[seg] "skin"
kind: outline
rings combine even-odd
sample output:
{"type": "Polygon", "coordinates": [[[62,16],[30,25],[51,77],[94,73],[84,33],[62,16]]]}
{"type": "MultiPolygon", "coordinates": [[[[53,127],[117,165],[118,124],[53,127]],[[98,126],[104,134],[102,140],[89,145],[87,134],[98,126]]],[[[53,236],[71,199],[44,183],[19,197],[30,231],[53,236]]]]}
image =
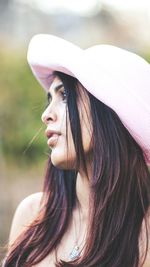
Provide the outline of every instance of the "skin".
{"type": "MultiPolygon", "coordinates": [[[[55,92],[55,88],[63,83],[56,77],[50,87],[49,91],[51,95],[51,99],[50,103],[47,108],[42,115],[42,122],[46,125],[47,129],[45,130],[52,129],[61,132],[61,134],[58,138],[57,143],[54,145],[50,146],[51,150],[51,158],[52,162],[55,166],[59,168],[70,169],[74,168],[76,158],[76,154],[73,141],[70,127],[70,123],[68,123],[68,158],[67,155],[66,128],[66,115],[68,119],[66,112],[66,102],[62,98],[62,93],[64,92],[64,88],[61,88],[59,92],[55,92]]],[[[81,97],[79,98],[78,105],[81,122],[82,120],[81,128],[83,140],[83,145],[84,151],[88,159],[91,153],[91,144],[90,146],[92,131],[92,127],[89,122],[90,120],[90,112],[88,100],[87,96],[84,94],[83,90],[80,90],[81,97]],[[84,101],[84,107],[81,102],[83,97],[84,101]]],[[[78,171],[77,182],[77,186],[76,190],[79,203],[82,213],[83,218],[86,219],[88,214],[88,206],[89,208],[88,198],[89,192],[88,179],[83,170],[81,165],[78,171]]],[[[90,177],[91,170],[90,168],[91,164],[90,160],[87,160],[88,177],[90,177]]],[[[69,122],[69,118],[67,121],[69,122]]]]}
{"type": "MultiPolygon", "coordinates": [[[[84,95],[81,89],[81,97],[80,99],[84,98],[85,107],[83,106],[79,99],[78,105],[80,116],[81,121],[82,119],[81,130],[82,128],[83,143],[84,151],[87,157],[88,178],[85,174],[81,165],[78,171],[76,187],[76,192],[79,205],[73,211],[73,215],[74,221],[72,220],[68,229],[61,241],[58,251],[58,257],[65,260],[68,258],[68,252],[70,252],[70,248],[74,248],[75,233],[74,220],[79,238],[78,242],[80,243],[84,240],[87,227],[88,223],[89,191],[89,186],[88,179],[91,173],[91,161],[89,160],[91,153],[91,140],[92,128],[89,122],[90,116],[90,111],[89,107],[88,98],[84,95]],[[80,224],[79,209],[81,214],[81,226],[80,224]]],[[[48,144],[51,149],[51,159],[53,164],[58,167],[66,169],[73,168],[75,165],[76,155],[69,123],[68,124],[68,157],[67,154],[66,129],[66,116],[68,116],[68,113],[66,113],[66,104],[63,97],[64,90],[63,86],[59,91],[55,92],[55,87],[61,84],[61,81],[56,77],[48,90],[51,95],[51,100],[48,106],[42,115],[42,120],[46,127],[46,131],[49,129],[58,131],[62,134],[58,136],[56,143],[52,144],[48,141],[48,144]]],[[[16,211],[13,221],[10,234],[10,240],[9,244],[11,245],[16,238],[36,217],[40,207],[40,201],[43,193],[37,193],[32,195],[31,195],[21,202],[16,211]]],[[[53,252],[35,266],[37,267],[54,266],[54,252],[53,252]]],[[[150,248],[148,255],[143,267],[150,267],[150,248]]],[[[145,243],[145,228],[143,223],[141,235],[142,242],[145,243]]],[[[144,249],[140,249],[141,255],[143,250],[144,249]]]]}

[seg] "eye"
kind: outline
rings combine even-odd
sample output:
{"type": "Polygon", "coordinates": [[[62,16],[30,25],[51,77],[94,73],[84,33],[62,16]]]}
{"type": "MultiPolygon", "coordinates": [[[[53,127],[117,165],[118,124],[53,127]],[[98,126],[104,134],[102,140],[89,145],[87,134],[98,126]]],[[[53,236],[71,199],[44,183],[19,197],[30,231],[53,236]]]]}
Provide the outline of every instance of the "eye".
{"type": "Polygon", "coordinates": [[[67,97],[66,90],[65,89],[62,91],[60,90],[61,97],[64,103],[65,101],[66,103],[67,97]]]}
{"type": "MultiPolygon", "coordinates": [[[[57,93],[55,94],[58,96],[54,96],[57,98],[55,99],[60,99],[64,102],[66,103],[67,97],[66,90],[65,89],[61,90],[59,89],[57,93]]],[[[52,100],[52,96],[49,91],[47,94],[47,103],[46,108],[49,106],[52,100]]]]}

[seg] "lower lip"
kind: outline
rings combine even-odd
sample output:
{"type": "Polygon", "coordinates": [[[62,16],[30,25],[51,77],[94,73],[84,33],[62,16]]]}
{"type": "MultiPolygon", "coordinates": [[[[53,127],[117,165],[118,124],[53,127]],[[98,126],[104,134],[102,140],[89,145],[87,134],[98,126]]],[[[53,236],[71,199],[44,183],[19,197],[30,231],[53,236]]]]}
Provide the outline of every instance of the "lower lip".
{"type": "Polygon", "coordinates": [[[49,138],[47,142],[48,146],[51,146],[57,143],[58,139],[60,135],[54,134],[53,136],[49,138]]]}

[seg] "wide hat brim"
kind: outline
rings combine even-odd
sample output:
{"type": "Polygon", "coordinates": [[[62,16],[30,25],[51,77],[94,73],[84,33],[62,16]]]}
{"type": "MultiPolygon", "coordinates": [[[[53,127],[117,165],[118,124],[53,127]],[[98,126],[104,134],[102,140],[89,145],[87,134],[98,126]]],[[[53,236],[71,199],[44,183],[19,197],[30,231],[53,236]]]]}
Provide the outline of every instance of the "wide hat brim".
{"type": "Polygon", "coordinates": [[[126,50],[110,45],[96,45],[84,50],[77,46],[61,38],[52,35],[44,34],[38,34],[31,39],[28,50],[27,59],[32,71],[36,78],[45,90],[48,90],[54,78],[53,73],[55,71],[60,71],[77,78],[84,87],[92,94],[101,101],[113,109],[118,115],[124,125],[139,145],[142,147],[147,164],[150,164],[150,67],[149,63],[139,56],[126,50]]]}

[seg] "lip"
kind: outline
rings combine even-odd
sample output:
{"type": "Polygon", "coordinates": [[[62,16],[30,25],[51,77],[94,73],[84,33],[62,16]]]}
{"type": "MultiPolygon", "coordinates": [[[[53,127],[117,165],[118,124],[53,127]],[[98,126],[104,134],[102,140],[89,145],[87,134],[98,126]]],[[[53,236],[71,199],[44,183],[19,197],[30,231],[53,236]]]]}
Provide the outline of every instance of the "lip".
{"type": "Polygon", "coordinates": [[[61,134],[60,132],[50,129],[48,129],[45,131],[46,137],[47,135],[48,141],[47,142],[48,146],[52,146],[53,145],[57,142],[59,137],[61,134]]]}

